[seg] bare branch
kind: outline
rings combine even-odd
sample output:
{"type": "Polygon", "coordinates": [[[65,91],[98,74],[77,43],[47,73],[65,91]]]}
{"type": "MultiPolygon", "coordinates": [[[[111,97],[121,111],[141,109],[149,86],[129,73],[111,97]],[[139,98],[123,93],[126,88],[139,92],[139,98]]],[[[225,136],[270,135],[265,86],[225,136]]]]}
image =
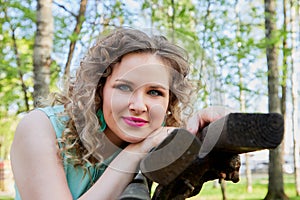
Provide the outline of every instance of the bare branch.
{"type": "Polygon", "coordinates": [[[76,18],[77,17],[76,14],[73,13],[73,12],[69,10],[64,6],[54,1],[53,0],[53,4],[61,8],[72,15],[72,16],[76,18]]]}

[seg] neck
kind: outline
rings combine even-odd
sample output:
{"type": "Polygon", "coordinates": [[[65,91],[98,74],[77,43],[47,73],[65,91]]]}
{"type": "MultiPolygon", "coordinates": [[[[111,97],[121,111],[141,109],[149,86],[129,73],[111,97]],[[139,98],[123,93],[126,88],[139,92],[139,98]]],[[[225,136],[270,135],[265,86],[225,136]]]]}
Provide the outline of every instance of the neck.
{"type": "Polygon", "coordinates": [[[102,151],[102,155],[106,158],[108,157],[117,151],[117,150],[125,148],[128,144],[115,135],[109,128],[105,128],[107,129],[104,131],[105,136],[103,137],[102,138],[104,146],[103,147],[101,151],[102,151]]]}

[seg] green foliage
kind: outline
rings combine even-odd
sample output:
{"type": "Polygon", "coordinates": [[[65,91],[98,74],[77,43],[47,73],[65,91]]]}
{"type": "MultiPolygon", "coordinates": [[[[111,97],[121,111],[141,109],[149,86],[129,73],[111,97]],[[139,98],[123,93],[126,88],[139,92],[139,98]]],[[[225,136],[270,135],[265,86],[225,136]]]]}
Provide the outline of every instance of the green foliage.
{"type": "Polygon", "coordinates": [[[17,116],[11,115],[10,113],[1,111],[1,114],[0,119],[1,117],[0,124],[1,129],[0,140],[0,160],[4,159],[8,159],[8,158],[10,147],[11,142],[13,138],[13,134],[16,128],[18,120],[17,116]]]}
{"type": "Polygon", "coordinates": [[[33,85],[32,76],[32,59],[34,38],[35,18],[35,12],[33,8],[33,3],[30,1],[3,1],[0,11],[0,21],[1,25],[0,34],[1,38],[0,49],[0,95],[1,99],[0,104],[0,148],[0,158],[7,158],[10,144],[12,140],[17,121],[17,114],[22,112],[27,111],[27,102],[32,104],[32,99],[31,94],[33,85]],[[27,101],[25,98],[25,91],[26,93],[27,101]]]}
{"type": "Polygon", "coordinates": [[[202,71],[201,63],[205,63],[208,65],[212,65],[212,60],[208,57],[206,57],[206,53],[201,46],[198,33],[196,29],[197,27],[197,19],[196,15],[197,9],[193,2],[189,0],[179,1],[161,1],[155,0],[151,2],[144,0],[140,8],[151,17],[151,28],[155,30],[159,31],[160,34],[166,35],[169,40],[171,40],[186,50],[188,54],[192,65],[191,76],[190,78],[195,82],[197,86],[200,90],[197,97],[199,104],[201,104],[206,101],[208,93],[205,86],[205,82],[201,78],[202,71]]]}
{"type": "Polygon", "coordinates": [[[32,88],[32,81],[29,76],[32,76],[32,61],[33,47],[34,35],[32,31],[34,22],[32,17],[35,12],[31,10],[28,4],[24,3],[25,5],[17,1],[12,1],[8,2],[5,2],[3,9],[0,11],[5,17],[1,19],[2,28],[0,34],[4,37],[0,45],[1,55],[0,67],[1,69],[1,77],[3,80],[0,84],[0,95],[2,98],[0,105],[2,110],[9,110],[9,106],[18,105],[18,112],[26,111],[24,95],[24,91],[22,87],[22,81],[23,81],[27,89],[32,88]],[[17,12],[17,15],[12,13],[17,12]]]}

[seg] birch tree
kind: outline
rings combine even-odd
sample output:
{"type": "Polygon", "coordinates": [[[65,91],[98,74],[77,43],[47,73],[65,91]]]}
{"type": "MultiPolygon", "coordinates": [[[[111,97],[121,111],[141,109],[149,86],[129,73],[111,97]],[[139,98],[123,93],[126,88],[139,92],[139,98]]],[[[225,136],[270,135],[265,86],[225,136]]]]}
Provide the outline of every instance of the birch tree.
{"type": "Polygon", "coordinates": [[[54,27],[53,23],[52,6],[52,0],[38,0],[37,5],[37,28],[34,45],[33,61],[34,71],[33,69],[34,75],[34,91],[33,95],[34,99],[34,105],[36,105],[39,97],[45,97],[49,94],[50,74],[51,55],[53,43],[53,33],[54,27]]]}
{"type": "MultiPolygon", "coordinates": [[[[283,116],[284,122],[288,121],[287,120],[287,111],[286,113],[287,105],[287,83],[288,73],[289,69],[288,60],[290,53],[291,49],[289,48],[287,38],[288,40],[288,32],[287,28],[289,25],[289,20],[287,14],[286,0],[283,0],[283,31],[282,50],[283,56],[281,72],[281,112],[283,116]]],[[[285,148],[285,139],[283,139],[282,146],[283,151],[285,148]]],[[[286,134],[288,130],[287,131],[286,125],[284,129],[285,137],[283,138],[286,138],[287,134],[286,134]]]]}
{"type": "MultiPolygon", "coordinates": [[[[293,145],[294,165],[295,179],[296,195],[299,196],[300,194],[300,173],[299,154],[300,150],[299,143],[299,138],[298,117],[299,119],[298,112],[299,109],[298,104],[298,94],[297,71],[296,67],[297,59],[296,61],[297,55],[297,50],[296,52],[297,44],[297,34],[298,34],[297,29],[299,26],[300,19],[299,14],[299,1],[297,5],[297,1],[290,0],[291,26],[291,59],[292,79],[291,77],[292,83],[291,82],[292,92],[292,127],[293,139],[294,147],[293,145]]],[[[300,29],[298,29],[299,32],[300,30],[300,29]]]]}
{"type": "Polygon", "coordinates": [[[292,128],[294,144],[294,165],[295,179],[296,193],[298,197],[300,194],[300,175],[299,156],[299,143],[298,130],[299,132],[298,125],[298,109],[299,111],[298,102],[298,92],[297,73],[295,65],[293,65],[292,68],[292,108],[293,106],[292,113],[292,128]]]}

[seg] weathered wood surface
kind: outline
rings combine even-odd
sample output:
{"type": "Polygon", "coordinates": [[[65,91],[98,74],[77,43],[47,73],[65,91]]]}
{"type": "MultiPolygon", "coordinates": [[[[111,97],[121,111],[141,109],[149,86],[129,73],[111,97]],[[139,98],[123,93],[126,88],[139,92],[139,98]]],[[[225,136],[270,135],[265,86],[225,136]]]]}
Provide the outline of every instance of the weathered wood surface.
{"type": "Polygon", "coordinates": [[[148,186],[148,182],[146,178],[139,172],[133,180],[124,191],[120,197],[118,198],[121,200],[151,200],[150,193],[150,187],[148,186]]]}
{"type": "MultiPolygon", "coordinates": [[[[229,181],[237,182],[239,179],[239,171],[240,165],[239,154],[243,153],[256,151],[264,149],[272,149],[277,147],[281,142],[283,138],[284,128],[284,122],[282,116],[276,113],[261,114],[251,113],[231,113],[226,116],[210,124],[195,136],[183,129],[179,129],[173,132],[159,145],[141,161],[140,168],[143,174],[149,179],[159,184],[152,198],[153,200],[160,199],[184,199],[199,193],[204,182],[211,180],[222,178],[229,181]]],[[[136,189],[135,193],[140,193],[136,189]]]]}
{"type": "Polygon", "coordinates": [[[158,185],[152,198],[152,200],[160,200],[171,199],[182,200],[187,198],[198,194],[201,190],[204,183],[211,180],[218,179],[222,179],[236,183],[239,179],[240,158],[239,154],[226,153],[222,152],[213,152],[204,158],[197,157],[188,168],[171,182],[167,185],[158,184],[158,185]]]}
{"type": "Polygon", "coordinates": [[[197,135],[203,143],[202,147],[207,146],[211,147],[212,145],[214,150],[236,153],[240,154],[243,153],[256,151],[264,149],[272,149],[277,147],[281,142],[283,138],[284,128],[284,123],[283,119],[281,115],[276,113],[263,114],[237,113],[231,113],[223,118],[212,123],[201,132],[197,135]],[[212,139],[214,143],[210,144],[208,138],[212,139]]]}
{"type": "Polygon", "coordinates": [[[197,157],[200,150],[201,144],[199,139],[194,135],[184,129],[176,129],[156,148],[148,154],[146,158],[141,161],[140,165],[140,169],[144,175],[151,180],[158,183],[165,185],[169,184],[173,180],[189,166],[197,157]]]}

